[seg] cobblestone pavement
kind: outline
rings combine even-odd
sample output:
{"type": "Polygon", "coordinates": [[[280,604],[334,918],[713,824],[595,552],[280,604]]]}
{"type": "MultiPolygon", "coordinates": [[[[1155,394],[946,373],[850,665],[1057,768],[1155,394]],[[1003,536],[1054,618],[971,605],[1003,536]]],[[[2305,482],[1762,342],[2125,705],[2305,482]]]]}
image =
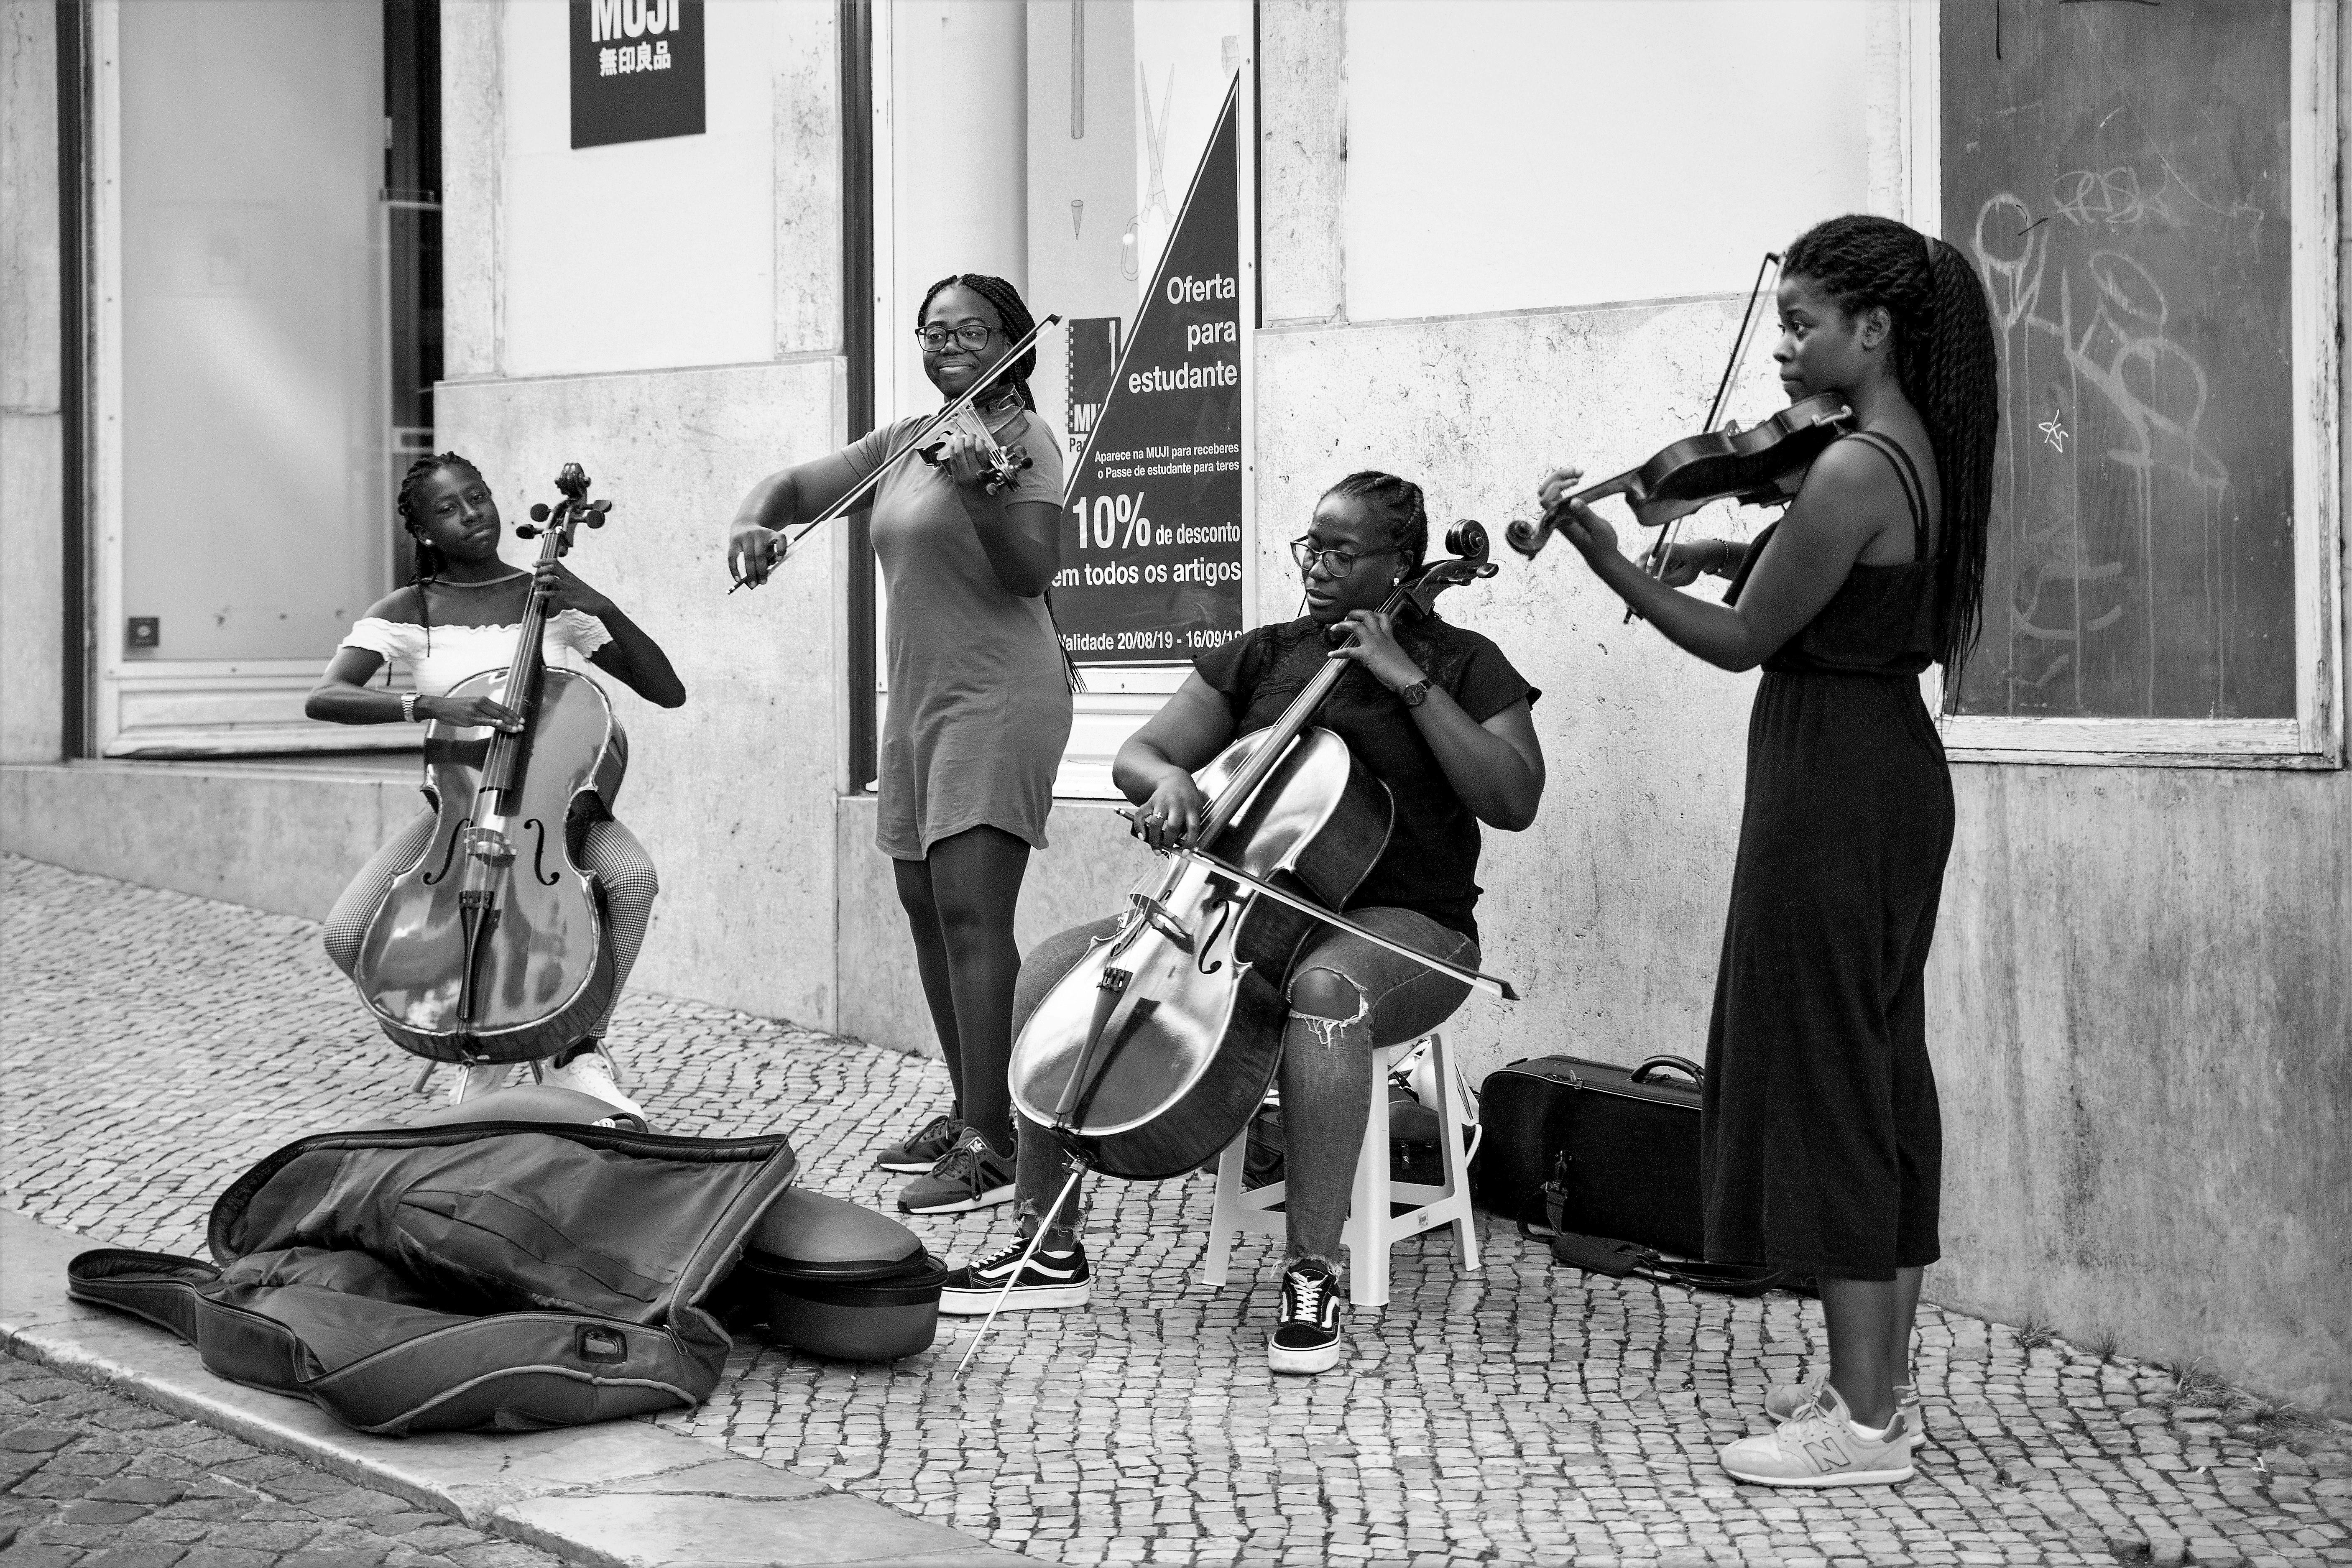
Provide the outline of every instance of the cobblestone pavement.
{"type": "Polygon", "coordinates": [[[264,1453],[206,1426],[177,1419],[131,1400],[0,1355],[0,1568],[559,1568],[562,1560],[525,1545],[488,1538],[402,1498],[362,1488],[295,1459],[264,1453]]]}
{"type": "MultiPolygon", "coordinates": [[[[1713,1459],[1718,1445],[1757,1429],[1762,1388],[1821,1364],[1818,1307],[1784,1294],[1742,1302],[1559,1269],[1503,1223],[1486,1226],[1485,1271],[1463,1275],[1441,1237],[1398,1247],[1391,1308],[1354,1318],[1349,1359],[1319,1379],[1274,1379],[1263,1363],[1276,1258],[1264,1240],[1236,1247],[1234,1285],[1217,1292],[1193,1282],[1212,1194],[1202,1179],[1107,1189],[1088,1235],[1103,1277],[1090,1310],[1004,1319],[961,1384],[951,1375],[972,1328],[951,1323],[931,1353],[890,1365],[830,1364],[779,1348],[740,1348],[716,1396],[665,1426],[1053,1561],[1071,1563],[2352,1563],[2352,1428],[2305,1422],[2206,1383],[2021,1331],[1923,1308],[1918,1369],[1931,1438],[1904,1486],[1803,1494],[1730,1484],[1713,1459]]],[[[48,1223],[133,1246],[195,1253],[212,1195],[251,1162],[287,1138],[407,1108],[416,1064],[372,1035],[307,922],[0,858],[6,899],[3,1201],[48,1223]]],[[[946,1102],[937,1064],[691,1002],[638,994],[625,1002],[612,1042],[664,1131],[790,1133],[814,1187],[884,1206],[898,1180],[870,1170],[871,1151],[946,1102]]],[[[972,1253],[995,1240],[995,1218],[919,1220],[935,1251],[972,1253]]]]}

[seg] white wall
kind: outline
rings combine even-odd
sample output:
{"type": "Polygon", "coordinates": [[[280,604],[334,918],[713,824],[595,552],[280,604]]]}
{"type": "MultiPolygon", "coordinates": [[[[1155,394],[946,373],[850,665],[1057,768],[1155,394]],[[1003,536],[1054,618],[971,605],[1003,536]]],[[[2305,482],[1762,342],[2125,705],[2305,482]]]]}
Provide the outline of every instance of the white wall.
{"type": "Polygon", "coordinates": [[[1870,159],[1865,134],[1867,5],[1848,0],[1353,0],[1346,8],[1346,279],[1348,313],[1354,321],[1672,298],[1742,287],[1763,250],[1780,247],[1816,220],[1868,205],[1870,159]]]}

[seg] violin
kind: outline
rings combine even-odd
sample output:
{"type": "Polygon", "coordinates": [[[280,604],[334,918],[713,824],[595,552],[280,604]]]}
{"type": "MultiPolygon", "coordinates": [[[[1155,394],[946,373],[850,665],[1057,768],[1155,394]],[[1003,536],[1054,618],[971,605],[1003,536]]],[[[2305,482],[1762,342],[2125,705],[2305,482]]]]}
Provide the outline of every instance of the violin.
{"type": "MultiPolygon", "coordinates": [[[[572,858],[572,823],[607,816],[626,769],[627,742],[604,690],[590,677],[545,666],[541,641],[547,616],[546,589],[535,584],[525,606],[510,666],[469,676],[450,688],[451,698],[489,696],[520,717],[514,731],[436,721],[425,731],[424,790],[437,819],[420,859],[398,875],[364,935],[352,976],[365,1004],[387,1036],[405,1049],[442,1062],[499,1063],[548,1057],[585,1037],[613,995],[614,964],[600,899],[589,873],[572,858]]],[[[570,552],[578,527],[601,528],[611,503],[586,500],[591,481],[578,464],[566,464],[555,483],[563,499],[553,508],[535,503],[517,535],[541,540],[537,566],[543,569],[570,552]]]]}
{"type": "MultiPolygon", "coordinates": [[[[952,431],[974,436],[983,443],[983,454],[990,454],[990,493],[1012,482],[1013,474],[1032,465],[1024,449],[1003,447],[972,409],[982,394],[1000,381],[1048,328],[1063,322],[1059,313],[1048,315],[1012,344],[1003,357],[961,395],[943,407],[845,494],[817,517],[800,526],[788,542],[797,542],[818,526],[849,514],[906,457],[919,453],[935,467],[942,460],[947,435],[952,431]]],[[[739,577],[728,592],[760,586],[766,579],[762,574],[739,577]]]]}
{"type": "Polygon", "coordinates": [[[1559,499],[1535,522],[1514,521],[1505,531],[1510,546],[1531,559],[1569,520],[1571,504],[1624,494],[1638,521],[1652,528],[1666,525],[1717,500],[1732,499],[1743,504],[1782,504],[1793,499],[1811,461],[1853,424],[1853,411],[1842,398],[1829,393],[1801,399],[1743,431],[1734,426],[1678,439],[1657,451],[1644,463],[1559,499]]]}
{"type": "Polygon", "coordinates": [[[962,405],[931,426],[927,443],[917,448],[917,454],[929,467],[943,467],[950,438],[961,434],[976,443],[983,468],[982,486],[992,496],[1012,485],[1019,472],[1034,466],[1024,445],[1017,443],[1008,447],[1000,443],[975,405],[962,405]]]}
{"type": "MultiPolygon", "coordinates": [[[[1191,842],[1129,895],[1129,909],[1115,932],[1096,942],[1034,1013],[1015,1043],[1009,1073],[1013,1101],[1086,1167],[1130,1180],[1158,1180],[1196,1168],[1232,1142],[1261,1102],[1279,1064],[1288,971],[1319,926],[1339,926],[1500,998],[1517,999],[1508,984],[1428,955],[1372,931],[1336,912],[1384,852],[1394,812],[1388,789],[1335,733],[1312,722],[1348,664],[1334,658],[1317,673],[1273,725],[1237,739],[1196,775],[1211,804],[1191,842]]],[[[1444,589],[1495,574],[1483,526],[1465,521],[1446,536],[1455,557],[1429,562],[1409,575],[1381,607],[1388,616],[1423,616],[1444,589]]]]}

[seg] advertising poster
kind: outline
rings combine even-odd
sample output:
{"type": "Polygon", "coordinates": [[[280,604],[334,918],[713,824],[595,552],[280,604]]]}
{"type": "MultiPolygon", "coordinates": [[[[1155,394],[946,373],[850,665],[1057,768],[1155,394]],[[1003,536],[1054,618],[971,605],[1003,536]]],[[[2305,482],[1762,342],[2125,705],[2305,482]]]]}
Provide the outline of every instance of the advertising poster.
{"type": "Polygon", "coordinates": [[[1053,610],[1066,649],[1081,666],[1183,665],[1244,629],[1247,563],[1249,333],[1255,313],[1246,150],[1246,7],[1216,0],[1158,6],[1074,5],[1031,32],[1032,120],[1032,292],[1071,317],[1059,346],[1060,374],[1046,373],[1054,350],[1041,353],[1040,412],[1064,434],[1069,478],[1053,610]]]}
{"type": "Polygon", "coordinates": [[[573,149],[700,133],[706,131],[703,0],[570,0],[570,144],[573,149]]]}

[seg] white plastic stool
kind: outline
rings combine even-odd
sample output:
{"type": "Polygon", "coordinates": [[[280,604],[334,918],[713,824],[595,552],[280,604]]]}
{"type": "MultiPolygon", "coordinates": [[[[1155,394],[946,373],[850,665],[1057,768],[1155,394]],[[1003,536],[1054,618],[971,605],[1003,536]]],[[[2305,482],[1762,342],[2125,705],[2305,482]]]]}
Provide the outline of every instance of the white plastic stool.
{"type": "MultiPolygon", "coordinates": [[[[1399,1241],[1449,1222],[1457,1227],[1462,1268],[1475,1272],[1480,1267],[1463,1133],[1471,1123],[1450,1053],[1440,1033],[1428,1034],[1437,1104],[1444,1180],[1442,1185],[1391,1182],[1388,1080],[1394,1065],[1420,1042],[1414,1041],[1373,1049],[1370,1110],[1341,1240],[1350,1258],[1350,1301],[1359,1306],[1386,1306],[1389,1297],[1389,1248],[1399,1241]],[[1402,1214],[1391,1213],[1396,1203],[1412,1205],[1402,1214]]],[[[1225,1284],[1233,1239],[1244,1232],[1285,1236],[1285,1182],[1244,1192],[1242,1180],[1248,1140],[1246,1129],[1220,1155],[1209,1245],[1202,1279],[1212,1287],[1225,1284]]]]}

